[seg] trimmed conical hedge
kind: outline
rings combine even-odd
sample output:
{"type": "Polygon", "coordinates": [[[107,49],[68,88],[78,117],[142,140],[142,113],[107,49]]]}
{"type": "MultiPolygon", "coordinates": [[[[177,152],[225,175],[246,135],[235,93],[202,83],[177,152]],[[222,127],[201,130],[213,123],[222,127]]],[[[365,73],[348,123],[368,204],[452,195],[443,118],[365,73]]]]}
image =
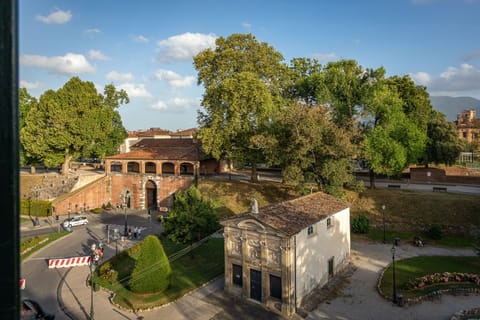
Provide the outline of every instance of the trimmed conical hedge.
{"type": "Polygon", "coordinates": [[[144,240],[141,246],[141,251],[131,275],[129,283],[130,290],[137,293],[155,293],[160,292],[169,287],[171,279],[172,270],[169,262],[162,245],[157,236],[149,235],[144,240]]]}

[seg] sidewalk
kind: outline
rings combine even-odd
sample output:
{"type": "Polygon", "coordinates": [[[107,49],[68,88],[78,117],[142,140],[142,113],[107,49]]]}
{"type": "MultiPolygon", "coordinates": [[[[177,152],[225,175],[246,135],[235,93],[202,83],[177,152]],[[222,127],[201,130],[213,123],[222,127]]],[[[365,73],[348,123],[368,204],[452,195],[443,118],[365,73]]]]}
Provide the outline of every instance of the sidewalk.
{"type": "MultiPolygon", "coordinates": [[[[356,269],[347,282],[340,295],[328,301],[323,301],[307,316],[306,320],[321,319],[395,319],[449,319],[457,312],[463,309],[469,309],[480,306],[480,296],[458,296],[442,295],[437,301],[428,301],[416,305],[401,308],[393,304],[379,295],[376,289],[379,274],[391,261],[390,245],[359,240],[352,242],[352,260],[356,269]]],[[[138,313],[122,310],[110,303],[108,293],[103,291],[94,292],[94,305],[95,319],[143,319],[147,320],[166,319],[172,320],[243,319],[283,319],[276,314],[272,314],[260,306],[247,302],[235,300],[223,294],[223,276],[203,287],[196,290],[172,303],[158,309],[138,313]]],[[[58,298],[61,305],[67,305],[66,314],[58,314],[55,319],[89,319],[90,309],[90,288],[86,286],[86,281],[89,271],[88,267],[78,267],[72,269],[67,273],[58,298]]],[[[421,255],[475,255],[471,249],[454,249],[428,246],[420,248],[405,244],[401,244],[397,249],[396,256],[400,259],[421,255]]],[[[115,253],[115,248],[110,246],[104,250],[107,258],[115,253]]]]}
{"type": "MultiPolygon", "coordinates": [[[[450,319],[457,311],[480,307],[480,296],[459,296],[443,295],[434,301],[426,301],[412,306],[398,307],[378,294],[376,286],[381,272],[391,261],[390,244],[376,243],[362,240],[358,241],[353,240],[352,245],[352,261],[356,269],[338,295],[333,299],[320,303],[315,310],[310,313],[306,320],[322,319],[375,320],[379,319],[400,320],[407,319],[411,320],[418,319],[427,320],[450,319]]],[[[471,256],[475,255],[472,249],[456,249],[428,246],[419,248],[408,244],[402,244],[396,248],[396,256],[398,260],[421,255],[442,255],[471,256]]]]}
{"type": "MultiPolygon", "coordinates": [[[[133,319],[143,319],[147,320],[162,319],[193,319],[206,320],[212,318],[223,309],[208,303],[202,299],[214,292],[223,290],[223,278],[219,278],[206,286],[196,290],[173,303],[157,309],[149,311],[134,313],[130,311],[123,310],[110,303],[110,294],[102,290],[93,293],[94,305],[94,319],[133,319]]],[[[56,315],[56,319],[90,319],[91,301],[91,289],[86,283],[89,276],[89,266],[72,268],[67,272],[62,283],[60,283],[58,293],[58,301],[65,314],[60,314],[56,315]]],[[[104,254],[105,259],[112,257],[115,253],[115,244],[113,243],[105,247],[104,254]]],[[[126,240],[125,245],[121,247],[119,242],[119,251],[124,249],[134,244],[133,240],[126,240]]]]}

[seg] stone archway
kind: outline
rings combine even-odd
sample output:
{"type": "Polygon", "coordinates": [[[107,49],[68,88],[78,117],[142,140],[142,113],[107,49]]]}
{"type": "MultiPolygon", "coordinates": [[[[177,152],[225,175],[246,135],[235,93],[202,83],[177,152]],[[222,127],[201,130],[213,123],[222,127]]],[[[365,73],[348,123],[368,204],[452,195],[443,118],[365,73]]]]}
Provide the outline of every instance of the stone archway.
{"type": "Polygon", "coordinates": [[[157,187],[154,181],[150,180],[148,180],[145,185],[146,203],[146,209],[156,209],[157,207],[157,187]]]}

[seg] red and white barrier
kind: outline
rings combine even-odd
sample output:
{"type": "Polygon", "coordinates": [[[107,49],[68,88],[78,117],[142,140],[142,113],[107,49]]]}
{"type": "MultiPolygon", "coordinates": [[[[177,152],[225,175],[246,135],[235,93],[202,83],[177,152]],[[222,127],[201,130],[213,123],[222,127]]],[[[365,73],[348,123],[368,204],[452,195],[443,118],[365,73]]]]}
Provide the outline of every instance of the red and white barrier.
{"type": "Polygon", "coordinates": [[[84,256],[80,257],[76,257],[59,259],[49,259],[49,268],[62,268],[89,265],[90,263],[91,257],[89,256],[84,256]]]}

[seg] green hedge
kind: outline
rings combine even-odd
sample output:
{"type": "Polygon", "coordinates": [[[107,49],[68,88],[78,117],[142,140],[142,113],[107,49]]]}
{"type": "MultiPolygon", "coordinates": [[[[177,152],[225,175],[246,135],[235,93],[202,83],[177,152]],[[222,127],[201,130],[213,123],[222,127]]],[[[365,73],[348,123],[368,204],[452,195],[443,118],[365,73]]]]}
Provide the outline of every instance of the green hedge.
{"type": "Polygon", "coordinates": [[[133,269],[129,283],[130,290],[136,293],[154,293],[161,292],[170,286],[172,270],[168,259],[162,245],[157,237],[149,234],[143,241],[140,247],[140,253],[133,269]]]}
{"type": "Polygon", "coordinates": [[[37,203],[38,205],[38,216],[43,217],[53,216],[52,215],[52,205],[50,201],[39,200],[31,199],[20,199],[20,214],[23,215],[27,215],[36,216],[37,212],[37,203]]]}

